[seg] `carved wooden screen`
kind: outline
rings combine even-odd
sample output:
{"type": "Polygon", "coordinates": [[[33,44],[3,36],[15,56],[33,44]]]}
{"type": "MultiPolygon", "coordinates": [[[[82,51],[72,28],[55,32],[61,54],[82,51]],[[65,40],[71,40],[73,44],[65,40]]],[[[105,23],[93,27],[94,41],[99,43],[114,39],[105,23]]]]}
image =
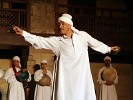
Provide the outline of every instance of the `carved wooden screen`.
{"type": "Polygon", "coordinates": [[[2,0],[1,2],[0,0],[0,34],[4,34],[6,33],[13,32],[12,27],[12,25],[16,25],[24,28],[27,28],[27,23],[28,25],[27,21],[27,17],[28,19],[27,14],[28,10],[26,9],[28,9],[27,4],[28,0],[9,0],[11,1],[6,0],[2,0]]]}

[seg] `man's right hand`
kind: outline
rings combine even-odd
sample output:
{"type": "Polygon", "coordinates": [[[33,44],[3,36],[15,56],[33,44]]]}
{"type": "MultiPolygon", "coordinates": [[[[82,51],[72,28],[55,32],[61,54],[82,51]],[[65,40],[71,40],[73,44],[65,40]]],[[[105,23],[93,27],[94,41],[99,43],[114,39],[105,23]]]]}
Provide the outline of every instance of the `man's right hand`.
{"type": "Polygon", "coordinates": [[[16,34],[21,35],[22,35],[23,31],[22,29],[16,26],[14,26],[13,29],[14,30],[16,34]]]}
{"type": "Polygon", "coordinates": [[[112,81],[106,81],[106,85],[110,86],[115,82],[112,81]]]}
{"type": "Polygon", "coordinates": [[[47,74],[47,70],[45,70],[47,69],[43,70],[43,73],[42,71],[43,75],[47,74]]]}
{"type": "Polygon", "coordinates": [[[20,74],[21,73],[17,72],[16,71],[15,76],[20,76],[20,74]]]}

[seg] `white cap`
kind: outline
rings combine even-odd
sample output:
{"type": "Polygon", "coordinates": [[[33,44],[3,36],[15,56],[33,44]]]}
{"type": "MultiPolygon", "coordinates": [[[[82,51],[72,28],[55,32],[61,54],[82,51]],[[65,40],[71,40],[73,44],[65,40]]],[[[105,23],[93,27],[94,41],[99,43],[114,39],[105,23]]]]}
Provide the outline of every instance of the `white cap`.
{"type": "Polygon", "coordinates": [[[59,22],[60,20],[69,24],[72,26],[73,26],[72,17],[71,15],[67,14],[62,14],[62,16],[58,18],[59,22]]]}
{"type": "Polygon", "coordinates": [[[111,61],[111,57],[107,56],[104,58],[104,61],[108,59],[109,60],[111,61]]]}
{"type": "Polygon", "coordinates": [[[71,24],[71,28],[74,32],[78,33],[80,31],[74,27],[73,26],[72,16],[68,14],[62,14],[62,16],[57,19],[60,21],[62,21],[68,23],[70,26],[71,24]]]}
{"type": "Polygon", "coordinates": [[[18,56],[14,56],[13,59],[13,61],[16,60],[20,62],[20,58],[18,56]]]}
{"type": "Polygon", "coordinates": [[[19,61],[19,65],[21,68],[20,59],[18,56],[14,56],[13,58],[13,62],[15,60],[19,61]]]}
{"type": "Polygon", "coordinates": [[[42,60],[41,63],[47,63],[47,60],[42,60]]]}

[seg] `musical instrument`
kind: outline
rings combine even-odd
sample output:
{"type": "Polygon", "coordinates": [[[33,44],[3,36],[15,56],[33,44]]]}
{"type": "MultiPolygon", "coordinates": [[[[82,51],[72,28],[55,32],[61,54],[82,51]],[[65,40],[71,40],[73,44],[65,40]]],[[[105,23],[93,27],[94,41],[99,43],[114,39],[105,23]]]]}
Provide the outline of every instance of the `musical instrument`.
{"type": "Polygon", "coordinates": [[[39,80],[38,84],[42,86],[50,86],[49,82],[50,83],[51,82],[51,78],[46,74],[44,74],[42,78],[39,80]]]}
{"type": "Polygon", "coordinates": [[[115,80],[116,76],[116,72],[114,68],[105,68],[107,69],[103,70],[102,75],[103,80],[107,81],[111,81],[111,82],[115,80]]]}
{"type": "Polygon", "coordinates": [[[28,85],[27,80],[29,77],[29,72],[27,71],[20,70],[18,71],[19,75],[15,77],[17,78],[16,79],[20,82],[22,82],[24,88],[26,88],[28,85]]]}

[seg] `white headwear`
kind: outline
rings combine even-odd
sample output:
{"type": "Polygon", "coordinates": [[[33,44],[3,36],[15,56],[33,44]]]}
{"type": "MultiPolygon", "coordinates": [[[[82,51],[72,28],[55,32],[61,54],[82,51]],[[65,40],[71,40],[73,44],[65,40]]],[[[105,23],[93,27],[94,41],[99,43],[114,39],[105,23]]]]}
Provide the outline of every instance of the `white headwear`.
{"type": "Polygon", "coordinates": [[[71,24],[71,28],[74,32],[78,33],[79,30],[78,30],[74,27],[73,26],[72,16],[68,14],[62,14],[62,16],[58,18],[58,21],[60,21],[60,20],[69,24],[70,26],[71,24]]]}
{"type": "Polygon", "coordinates": [[[20,58],[18,56],[14,56],[13,59],[13,61],[16,60],[20,62],[20,58]]]}
{"type": "Polygon", "coordinates": [[[42,60],[41,63],[47,63],[47,60],[42,60]]]}
{"type": "Polygon", "coordinates": [[[104,61],[108,59],[109,60],[111,61],[111,58],[108,56],[107,55],[104,59],[104,61]]]}
{"type": "Polygon", "coordinates": [[[18,56],[14,56],[13,58],[13,62],[15,60],[19,61],[19,65],[21,68],[20,59],[18,56]]]}
{"type": "Polygon", "coordinates": [[[72,26],[73,26],[72,17],[71,15],[67,14],[62,14],[61,18],[60,16],[58,20],[60,21],[60,20],[69,24],[72,26]]]}

